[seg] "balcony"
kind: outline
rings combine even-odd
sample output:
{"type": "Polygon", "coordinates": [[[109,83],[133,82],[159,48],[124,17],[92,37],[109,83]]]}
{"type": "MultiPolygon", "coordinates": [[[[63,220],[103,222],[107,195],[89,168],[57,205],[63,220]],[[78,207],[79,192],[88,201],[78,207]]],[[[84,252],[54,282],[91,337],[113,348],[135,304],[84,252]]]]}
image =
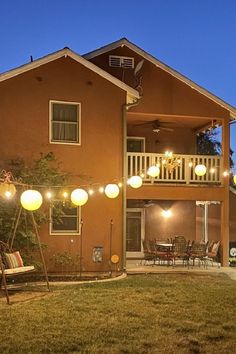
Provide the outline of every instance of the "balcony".
{"type": "Polygon", "coordinates": [[[220,185],[222,182],[222,160],[221,156],[197,155],[181,155],[173,154],[169,159],[165,154],[147,153],[127,152],[127,165],[128,177],[135,175],[142,175],[144,185],[157,184],[180,184],[203,185],[220,185]],[[155,165],[158,166],[160,171],[158,177],[152,177],[147,174],[148,168],[155,165]],[[202,176],[198,176],[195,172],[195,167],[198,165],[204,165],[206,168],[206,173],[202,176]]]}

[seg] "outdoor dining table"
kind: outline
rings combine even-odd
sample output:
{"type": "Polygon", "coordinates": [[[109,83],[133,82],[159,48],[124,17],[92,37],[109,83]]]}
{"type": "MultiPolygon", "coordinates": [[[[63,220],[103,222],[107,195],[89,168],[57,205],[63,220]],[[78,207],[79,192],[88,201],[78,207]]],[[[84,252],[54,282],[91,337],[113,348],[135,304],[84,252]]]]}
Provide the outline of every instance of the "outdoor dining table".
{"type": "Polygon", "coordinates": [[[168,267],[170,264],[171,259],[172,261],[172,251],[171,253],[173,245],[174,244],[170,243],[158,242],[156,243],[157,249],[160,248],[160,250],[166,252],[166,257],[168,267]]]}

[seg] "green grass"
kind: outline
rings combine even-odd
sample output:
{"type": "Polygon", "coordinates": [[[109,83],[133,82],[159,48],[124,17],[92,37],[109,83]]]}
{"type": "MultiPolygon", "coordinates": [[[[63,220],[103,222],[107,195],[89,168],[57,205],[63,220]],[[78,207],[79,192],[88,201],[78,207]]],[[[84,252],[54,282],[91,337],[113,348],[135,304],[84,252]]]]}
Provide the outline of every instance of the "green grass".
{"type": "Polygon", "coordinates": [[[0,353],[99,353],[103,354],[124,353],[158,353],[173,354],[198,353],[231,354],[236,353],[236,282],[224,276],[192,275],[136,275],[117,282],[78,285],[52,286],[53,293],[34,292],[11,295],[12,305],[7,307],[3,296],[0,301],[0,353]]]}

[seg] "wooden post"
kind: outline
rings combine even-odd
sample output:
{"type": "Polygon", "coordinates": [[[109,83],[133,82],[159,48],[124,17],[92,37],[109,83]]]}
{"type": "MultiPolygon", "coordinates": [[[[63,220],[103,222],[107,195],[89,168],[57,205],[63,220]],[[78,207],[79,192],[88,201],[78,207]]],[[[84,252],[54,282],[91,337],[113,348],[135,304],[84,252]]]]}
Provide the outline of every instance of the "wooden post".
{"type": "Polygon", "coordinates": [[[111,277],[112,275],[112,263],[111,259],[112,255],[112,242],[113,226],[113,219],[111,219],[110,222],[110,245],[109,260],[111,272],[111,277]]]}
{"type": "Polygon", "coordinates": [[[45,260],[43,255],[41,243],[40,238],[38,231],[38,228],[34,217],[33,212],[30,212],[30,213],[32,220],[33,225],[37,239],[39,247],[39,250],[43,266],[43,268],[46,280],[48,290],[50,291],[48,276],[47,271],[45,260]]]}
{"type": "Polygon", "coordinates": [[[1,288],[3,284],[4,287],[7,301],[8,306],[10,303],[8,291],[7,286],[5,272],[4,266],[0,258],[0,263],[2,274],[2,279],[1,288]]]}
{"type": "MultiPolygon", "coordinates": [[[[223,200],[221,204],[221,247],[222,251],[221,260],[223,266],[229,266],[229,176],[223,176],[223,180],[224,196],[223,200]]],[[[222,143],[223,169],[222,173],[227,171],[229,174],[230,166],[230,137],[229,118],[224,118],[222,125],[222,143]]]]}

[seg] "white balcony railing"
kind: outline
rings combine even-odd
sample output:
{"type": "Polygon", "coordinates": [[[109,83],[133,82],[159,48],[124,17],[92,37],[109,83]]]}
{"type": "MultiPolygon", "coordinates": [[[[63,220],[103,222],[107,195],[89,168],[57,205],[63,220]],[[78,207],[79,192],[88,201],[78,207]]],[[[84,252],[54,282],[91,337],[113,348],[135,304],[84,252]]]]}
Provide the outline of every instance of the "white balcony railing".
{"type": "Polygon", "coordinates": [[[135,153],[127,152],[127,165],[128,177],[135,175],[142,175],[144,184],[166,183],[183,184],[221,184],[222,180],[222,159],[220,156],[198,155],[173,155],[171,160],[167,163],[165,154],[147,153],[135,153]],[[149,166],[158,165],[160,169],[160,174],[156,177],[150,177],[147,173],[149,166]],[[206,165],[206,174],[200,177],[195,174],[194,168],[200,164],[206,165]]]}

